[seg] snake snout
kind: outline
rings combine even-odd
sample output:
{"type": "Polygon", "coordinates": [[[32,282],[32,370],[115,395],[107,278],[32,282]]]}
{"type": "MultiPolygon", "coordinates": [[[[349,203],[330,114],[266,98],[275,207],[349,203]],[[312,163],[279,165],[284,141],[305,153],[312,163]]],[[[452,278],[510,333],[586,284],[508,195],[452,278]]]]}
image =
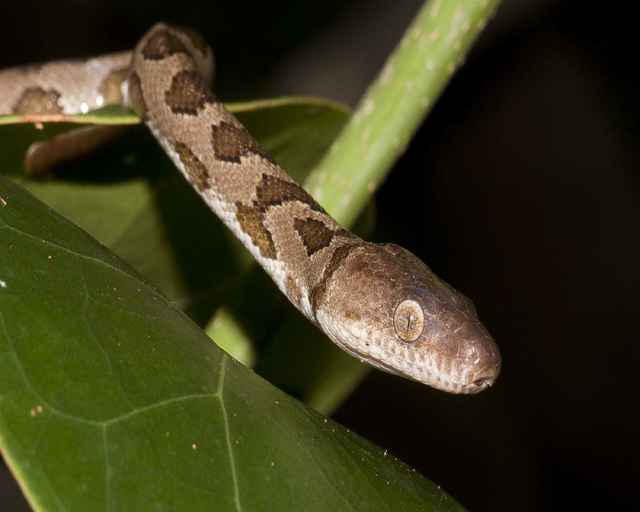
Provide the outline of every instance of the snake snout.
{"type": "Polygon", "coordinates": [[[491,338],[485,338],[480,343],[475,346],[475,352],[480,355],[476,359],[475,369],[472,370],[469,375],[468,393],[477,393],[491,386],[496,380],[499,375],[501,366],[501,360],[499,352],[496,347],[491,338]]]}
{"type": "Polygon", "coordinates": [[[456,375],[462,393],[475,394],[491,386],[499,376],[501,365],[501,358],[499,350],[490,334],[478,320],[475,314],[470,317],[466,312],[459,317],[459,327],[450,331],[449,342],[451,347],[455,347],[455,362],[452,366],[452,375],[456,375]]]}

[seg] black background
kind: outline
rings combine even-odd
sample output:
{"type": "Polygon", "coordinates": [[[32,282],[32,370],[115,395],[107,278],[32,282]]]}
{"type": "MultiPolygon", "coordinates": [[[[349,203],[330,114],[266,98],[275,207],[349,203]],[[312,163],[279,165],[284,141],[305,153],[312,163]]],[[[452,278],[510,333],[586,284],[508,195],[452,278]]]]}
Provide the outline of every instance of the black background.
{"type": "MultiPolygon", "coordinates": [[[[339,422],[384,447],[440,485],[471,510],[629,510],[637,508],[638,462],[639,290],[638,99],[636,21],[623,2],[507,0],[378,194],[380,218],[377,240],[398,242],[416,252],[441,276],[475,300],[482,319],[498,341],[503,355],[503,372],[495,387],[475,397],[450,396],[374,371],[334,416],[339,422]]],[[[161,20],[197,27],[217,51],[219,95],[226,100],[292,93],[317,94],[354,104],[421,4],[416,0],[363,0],[311,2],[200,2],[181,0],[177,8],[169,2],[19,1],[1,6],[0,67],[128,49],[153,22],[161,20]]],[[[0,510],[27,509],[12,478],[0,465],[0,510]]]]}

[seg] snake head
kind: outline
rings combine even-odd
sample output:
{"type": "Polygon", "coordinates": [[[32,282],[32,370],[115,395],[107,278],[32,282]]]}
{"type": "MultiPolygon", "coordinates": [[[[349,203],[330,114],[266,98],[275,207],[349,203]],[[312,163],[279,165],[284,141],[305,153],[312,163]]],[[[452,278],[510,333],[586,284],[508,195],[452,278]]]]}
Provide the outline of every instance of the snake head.
{"type": "Polygon", "coordinates": [[[317,310],[316,318],[337,344],[356,357],[385,371],[418,381],[444,391],[455,393],[477,393],[493,384],[499,373],[501,360],[499,351],[491,336],[480,322],[473,304],[470,300],[437,277],[425,264],[410,252],[396,245],[362,243],[343,251],[342,259],[323,290],[322,307],[317,310]]]}

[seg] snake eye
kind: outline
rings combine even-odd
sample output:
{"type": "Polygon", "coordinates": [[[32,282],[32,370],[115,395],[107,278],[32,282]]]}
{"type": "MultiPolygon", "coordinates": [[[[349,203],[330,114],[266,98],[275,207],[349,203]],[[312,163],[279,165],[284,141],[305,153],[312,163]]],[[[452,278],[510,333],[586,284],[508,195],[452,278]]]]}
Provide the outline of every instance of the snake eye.
{"type": "Polygon", "coordinates": [[[424,314],[421,306],[414,300],[408,299],[401,302],[396,308],[394,314],[394,329],[399,338],[406,342],[413,342],[421,335],[424,327],[424,314]]]}

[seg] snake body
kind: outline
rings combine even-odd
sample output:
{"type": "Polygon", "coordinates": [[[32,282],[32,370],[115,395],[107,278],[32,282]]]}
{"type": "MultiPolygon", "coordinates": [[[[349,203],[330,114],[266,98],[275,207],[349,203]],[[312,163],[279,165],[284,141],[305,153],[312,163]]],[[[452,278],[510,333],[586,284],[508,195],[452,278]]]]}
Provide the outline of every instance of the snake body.
{"type": "Polygon", "coordinates": [[[214,68],[212,52],[199,35],[187,29],[157,24],[140,40],[133,52],[113,54],[84,61],[66,61],[0,71],[0,114],[69,114],[84,112],[113,103],[129,106],[138,113],[183,175],[215,213],[235,233],[295,307],[327,334],[338,346],[359,359],[381,369],[454,393],[476,393],[492,384],[500,371],[500,354],[494,342],[479,320],[472,302],[437,277],[422,261],[398,245],[368,243],[337,224],[320,205],[264,152],[237,119],[217,100],[209,87],[214,68]]]}

